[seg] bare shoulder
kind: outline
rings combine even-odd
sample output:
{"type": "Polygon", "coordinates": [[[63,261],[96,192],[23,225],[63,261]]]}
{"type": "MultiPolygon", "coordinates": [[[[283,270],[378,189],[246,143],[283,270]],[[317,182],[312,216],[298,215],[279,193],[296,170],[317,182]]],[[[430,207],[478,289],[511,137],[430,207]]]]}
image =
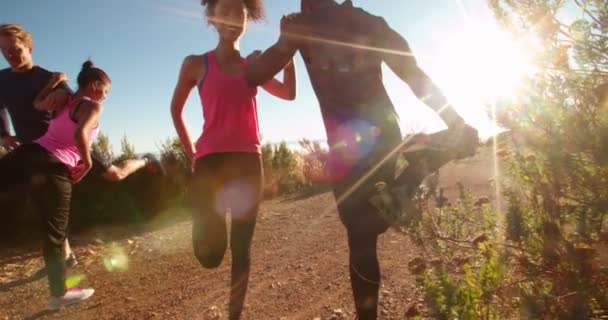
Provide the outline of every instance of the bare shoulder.
{"type": "Polygon", "coordinates": [[[198,81],[206,71],[206,65],[204,62],[204,55],[189,55],[184,58],[182,65],[181,71],[181,75],[182,79],[189,79],[193,81],[198,81]]]}
{"type": "Polygon", "coordinates": [[[90,112],[99,112],[103,111],[103,105],[99,102],[87,99],[83,99],[81,103],[81,108],[82,108],[89,111],[90,112]]]}
{"type": "Polygon", "coordinates": [[[202,67],[203,65],[203,56],[205,55],[196,55],[192,54],[194,55],[189,55],[184,58],[183,63],[184,66],[196,68],[197,67],[202,67]]]}
{"type": "Polygon", "coordinates": [[[362,25],[364,25],[370,30],[376,31],[377,30],[387,29],[390,28],[388,24],[385,19],[381,16],[375,15],[370,13],[362,8],[358,7],[352,7],[353,11],[356,17],[362,25]]]}
{"type": "Polygon", "coordinates": [[[200,72],[205,70],[204,55],[189,55],[184,58],[183,65],[182,63],[183,68],[187,69],[191,71],[196,71],[200,72]]]}

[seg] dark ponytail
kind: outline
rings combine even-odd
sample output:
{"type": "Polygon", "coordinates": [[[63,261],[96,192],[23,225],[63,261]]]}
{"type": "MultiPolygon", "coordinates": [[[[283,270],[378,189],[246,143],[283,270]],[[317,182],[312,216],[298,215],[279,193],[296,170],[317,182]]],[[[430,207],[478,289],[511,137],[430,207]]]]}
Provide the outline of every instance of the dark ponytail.
{"type": "Polygon", "coordinates": [[[102,70],[94,66],[94,64],[91,60],[87,60],[82,64],[82,68],[77,78],[77,81],[79,88],[84,88],[89,84],[96,81],[100,81],[109,84],[111,83],[111,81],[107,74],[102,70]]]}

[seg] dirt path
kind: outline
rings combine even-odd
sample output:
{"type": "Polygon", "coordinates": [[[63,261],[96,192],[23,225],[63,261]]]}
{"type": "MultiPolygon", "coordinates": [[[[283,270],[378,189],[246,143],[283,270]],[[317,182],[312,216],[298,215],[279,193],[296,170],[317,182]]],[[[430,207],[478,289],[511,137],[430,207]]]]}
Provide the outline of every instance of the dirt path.
{"type": "MultiPolygon", "coordinates": [[[[37,251],[0,252],[0,320],[7,319],[226,319],[226,305],[228,296],[230,257],[228,253],[222,266],[215,270],[204,270],[192,255],[190,221],[184,221],[159,230],[128,230],[125,226],[109,230],[95,231],[95,236],[81,235],[75,239],[75,250],[81,263],[75,272],[86,275],[83,285],[93,286],[98,291],[90,301],[54,314],[41,312],[46,306],[48,290],[45,279],[23,284],[19,280],[27,277],[43,264],[37,251]],[[121,256],[126,257],[127,268],[110,270],[104,266],[104,258],[113,257],[117,265],[121,266],[121,256]],[[104,239],[121,239],[114,242],[89,241],[100,237],[104,239]]],[[[354,313],[348,274],[346,240],[345,232],[338,219],[333,198],[329,193],[297,201],[272,200],[263,204],[253,243],[253,263],[247,301],[243,319],[265,320],[270,319],[354,319],[354,313]]],[[[406,309],[422,297],[414,285],[414,278],[406,268],[408,260],[420,254],[404,235],[389,231],[380,238],[379,250],[383,276],[383,286],[381,290],[380,319],[405,319],[406,309]]],[[[441,170],[440,181],[448,193],[456,194],[455,182],[462,181],[476,194],[492,197],[489,181],[494,175],[492,158],[487,150],[467,161],[450,164],[441,170]]]]}
{"type": "MultiPolygon", "coordinates": [[[[225,319],[228,293],[230,258],[228,254],[221,267],[215,270],[206,270],[199,266],[192,253],[190,224],[188,220],[167,228],[109,243],[99,241],[93,244],[79,245],[76,237],[75,249],[81,263],[74,273],[87,275],[83,283],[98,290],[91,300],[79,306],[71,307],[54,314],[43,313],[47,300],[46,280],[40,280],[9,288],[9,284],[27,277],[43,263],[36,252],[6,258],[0,261],[0,319],[225,319]],[[127,269],[108,270],[104,265],[104,258],[113,257],[117,266],[121,266],[121,254],[127,257],[127,269]]],[[[354,319],[348,275],[345,233],[337,217],[332,196],[325,194],[302,200],[294,201],[273,200],[264,203],[253,243],[253,269],[243,319],[354,319]]],[[[420,298],[413,286],[413,277],[405,267],[408,260],[416,255],[416,248],[402,235],[389,231],[381,238],[380,248],[383,277],[381,319],[403,319],[406,307],[420,298]]]]}

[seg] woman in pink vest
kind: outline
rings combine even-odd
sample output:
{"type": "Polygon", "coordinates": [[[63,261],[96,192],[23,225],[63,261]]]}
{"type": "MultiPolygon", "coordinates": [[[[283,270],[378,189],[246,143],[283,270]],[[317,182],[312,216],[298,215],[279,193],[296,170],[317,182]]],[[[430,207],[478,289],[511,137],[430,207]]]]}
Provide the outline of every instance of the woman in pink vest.
{"type": "MultiPolygon", "coordinates": [[[[0,159],[0,195],[18,185],[26,186],[30,193],[42,222],[44,231],[43,246],[43,255],[47,270],[51,296],[48,308],[53,310],[88,299],[94,293],[93,289],[66,288],[66,268],[62,250],[62,246],[66,237],[71,199],[72,185],[80,181],[92,167],[90,148],[99,131],[98,119],[103,109],[101,103],[106,97],[111,83],[110,79],[103,70],[93,67],[93,63],[87,60],[78,76],[78,90],[65,106],[60,110],[53,110],[55,115],[51,121],[47,131],[42,137],[30,144],[22,146],[0,159]]],[[[35,101],[37,106],[54,87],[64,79],[59,73],[51,81],[35,101]]]]}
{"type": "MultiPolygon", "coordinates": [[[[227,229],[225,213],[229,208],[231,216],[230,244],[232,255],[231,290],[229,308],[229,319],[240,319],[247,288],[250,265],[250,248],[263,189],[263,171],[257,109],[257,88],[246,81],[244,72],[248,59],[254,59],[257,52],[246,59],[239,53],[239,42],[249,20],[259,20],[263,18],[262,0],[202,0],[209,22],[218,31],[219,41],[215,49],[202,55],[192,55],[185,58],[173,96],[171,111],[175,127],[187,153],[193,162],[194,172],[192,190],[194,211],[193,218],[193,243],[195,255],[204,268],[215,268],[221,264],[227,247],[227,229]],[[198,90],[203,109],[204,123],[202,134],[194,146],[184,122],[183,109],[189,93],[195,86],[198,90]]],[[[264,90],[277,97],[287,100],[295,100],[295,70],[292,61],[284,69],[283,82],[274,79],[262,86],[264,90]]]]}

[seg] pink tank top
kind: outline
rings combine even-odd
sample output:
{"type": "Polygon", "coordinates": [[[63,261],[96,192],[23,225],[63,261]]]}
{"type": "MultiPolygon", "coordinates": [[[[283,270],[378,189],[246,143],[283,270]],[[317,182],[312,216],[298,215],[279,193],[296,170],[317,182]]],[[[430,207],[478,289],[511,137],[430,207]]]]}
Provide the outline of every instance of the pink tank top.
{"type": "MultiPolygon", "coordinates": [[[[206,74],[198,86],[199,94],[203,109],[204,124],[202,133],[196,144],[196,159],[208,154],[228,152],[242,152],[261,153],[257,111],[257,88],[249,86],[244,74],[240,76],[230,76],[222,73],[216,62],[214,52],[208,52],[204,57],[206,61],[206,74]]],[[[247,61],[243,58],[243,68],[247,61]]]]}
{"type": "MultiPolygon", "coordinates": [[[[76,122],[72,120],[70,115],[73,109],[83,100],[88,98],[70,99],[67,106],[62,110],[60,114],[51,120],[46,133],[35,142],[44,148],[68,167],[73,172],[82,158],[76,144],[74,134],[78,126],[76,122]]],[[[92,144],[99,132],[99,126],[89,131],[89,143],[92,144]]]]}

